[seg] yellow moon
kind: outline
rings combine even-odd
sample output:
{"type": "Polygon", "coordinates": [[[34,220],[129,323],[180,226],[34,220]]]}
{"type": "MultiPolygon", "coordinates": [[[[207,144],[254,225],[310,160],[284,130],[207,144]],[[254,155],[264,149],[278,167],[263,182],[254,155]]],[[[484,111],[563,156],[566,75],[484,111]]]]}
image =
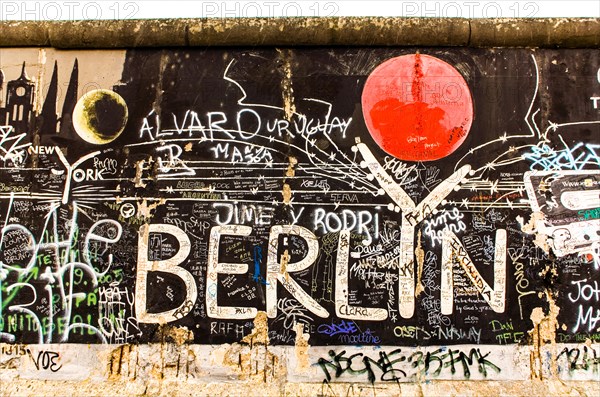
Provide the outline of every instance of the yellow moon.
{"type": "Polygon", "coordinates": [[[128,119],[128,111],[127,106],[123,98],[113,91],[104,89],[88,91],[84,96],[79,99],[73,111],[73,125],[75,130],[80,137],[87,142],[98,145],[110,143],[120,136],[124,129],[128,119]]]}

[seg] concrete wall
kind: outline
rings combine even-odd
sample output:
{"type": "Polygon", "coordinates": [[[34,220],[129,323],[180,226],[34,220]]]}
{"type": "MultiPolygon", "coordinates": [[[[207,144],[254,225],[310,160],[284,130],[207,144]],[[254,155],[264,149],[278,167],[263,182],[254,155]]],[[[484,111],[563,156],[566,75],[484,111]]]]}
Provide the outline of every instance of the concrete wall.
{"type": "Polygon", "coordinates": [[[119,22],[112,37],[106,25],[82,22],[45,25],[2,23],[0,56],[0,387],[3,395],[322,395],[332,396],[441,395],[597,395],[600,391],[600,57],[597,20],[485,21],[481,20],[293,20],[133,22],[133,30],[119,22]],[[415,35],[415,26],[438,35],[415,35]],[[215,47],[196,47],[209,37],[215,47]],[[157,28],[178,27],[171,35],[157,28]],[[327,23],[325,30],[304,29],[327,23]]]}

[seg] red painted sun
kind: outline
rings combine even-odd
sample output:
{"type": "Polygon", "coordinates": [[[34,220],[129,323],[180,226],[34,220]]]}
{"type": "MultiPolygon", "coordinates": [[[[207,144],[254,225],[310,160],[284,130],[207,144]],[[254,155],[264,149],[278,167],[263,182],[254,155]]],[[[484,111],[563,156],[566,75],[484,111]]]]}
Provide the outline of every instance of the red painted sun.
{"type": "Polygon", "coordinates": [[[470,90],[462,75],[451,65],[435,57],[419,54],[412,54],[393,58],[379,65],[370,75],[365,84],[362,96],[362,110],[368,130],[378,145],[387,153],[405,161],[427,161],[438,160],[451,154],[464,142],[470,129],[473,118],[473,105],[470,90]]]}

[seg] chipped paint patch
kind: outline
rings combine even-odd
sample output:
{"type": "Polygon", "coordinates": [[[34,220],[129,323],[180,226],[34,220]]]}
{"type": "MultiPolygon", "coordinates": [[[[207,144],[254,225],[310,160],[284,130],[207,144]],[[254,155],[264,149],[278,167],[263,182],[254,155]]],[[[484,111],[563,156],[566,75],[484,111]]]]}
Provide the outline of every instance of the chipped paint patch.
{"type": "Polygon", "coordinates": [[[547,241],[547,236],[543,233],[545,216],[542,212],[533,212],[528,222],[526,224],[521,216],[517,216],[516,218],[518,222],[521,226],[522,231],[527,234],[531,234],[535,235],[534,244],[540,248],[546,253],[550,253],[550,248],[547,241]]]}
{"type": "Polygon", "coordinates": [[[259,344],[268,345],[268,320],[267,313],[263,311],[259,311],[256,316],[253,322],[254,326],[252,332],[241,339],[241,343],[249,344],[251,347],[255,344],[259,344]]]}
{"type": "Polygon", "coordinates": [[[178,346],[188,343],[193,342],[194,338],[193,332],[188,329],[187,327],[183,326],[177,327],[179,326],[161,325],[160,331],[162,334],[162,339],[166,341],[172,341],[178,346]]]}
{"type": "Polygon", "coordinates": [[[135,163],[135,167],[136,173],[135,171],[134,186],[137,188],[142,188],[146,187],[146,185],[143,181],[143,173],[145,169],[145,164],[146,160],[140,160],[135,163]]]}
{"type": "Polygon", "coordinates": [[[283,76],[282,78],[281,85],[283,101],[283,106],[286,120],[291,121],[293,116],[296,112],[296,108],[294,103],[294,99],[292,83],[292,68],[291,63],[292,55],[290,49],[282,50],[278,49],[279,58],[281,63],[281,68],[283,76]]]}
{"type": "Polygon", "coordinates": [[[421,240],[422,236],[421,229],[418,232],[418,244],[415,249],[415,253],[416,259],[418,265],[417,274],[417,281],[415,291],[415,297],[417,297],[424,292],[424,287],[422,281],[423,266],[424,264],[425,252],[422,248],[421,240]]]}
{"type": "Polygon", "coordinates": [[[288,159],[289,163],[285,176],[288,177],[294,177],[295,175],[295,168],[298,163],[298,161],[295,156],[290,156],[288,159]]]}
{"type": "Polygon", "coordinates": [[[309,346],[308,341],[310,337],[309,333],[304,333],[304,324],[296,322],[294,325],[294,329],[296,333],[295,344],[295,348],[294,350],[297,362],[296,370],[300,372],[305,372],[309,370],[310,365],[308,353],[309,346]]]}
{"type": "MultiPolygon", "coordinates": [[[[559,324],[557,319],[560,309],[555,303],[551,295],[546,291],[546,297],[548,301],[549,305],[548,313],[545,313],[544,309],[540,307],[534,308],[531,313],[530,318],[533,323],[534,327],[529,333],[532,337],[532,342],[533,348],[530,355],[531,373],[533,379],[538,378],[543,378],[545,364],[547,359],[543,353],[546,349],[546,345],[550,344],[550,352],[552,357],[556,357],[557,353],[556,344],[556,332],[559,328],[559,324]]],[[[550,360],[550,374],[554,376],[558,375],[558,370],[556,360],[550,360]]]]}
{"type": "Polygon", "coordinates": [[[161,199],[156,202],[152,204],[148,204],[148,200],[144,198],[142,201],[137,203],[138,209],[137,207],[137,211],[138,217],[142,217],[145,219],[149,219],[153,217],[152,211],[156,209],[159,205],[162,205],[166,203],[166,199],[161,199]]]}
{"type": "Polygon", "coordinates": [[[283,202],[285,205],[289,205],[291,203],[292,197],[292,191],[290,185],[286,183],[284,183],[282,191],[283,201],[283,202]]]}
{"type": "Polygon", "coordinates": [[[288,265],[291,258],[288,251],[287,248],[281,256],[280,271],[281,275],[282,273],[286,278],[286,280],[289,276],[289,274],[287,271],[287,265],[288,265]]]}
{"type": "Polygon", "coordinates": [[[251,333],[245,336],[240,342],[229,345],[223,345],[217,348],[211,355],[211,361],[218,365],[220,364],[234,370],[237,374],[240,380],[248,380],[261,382],[265,383],[273,380],[276,374],[280,372],[280,357],[269,350],[268,325],[268,318],[266,312],[260,311],[254,320],[254,327],[251,333]]]}

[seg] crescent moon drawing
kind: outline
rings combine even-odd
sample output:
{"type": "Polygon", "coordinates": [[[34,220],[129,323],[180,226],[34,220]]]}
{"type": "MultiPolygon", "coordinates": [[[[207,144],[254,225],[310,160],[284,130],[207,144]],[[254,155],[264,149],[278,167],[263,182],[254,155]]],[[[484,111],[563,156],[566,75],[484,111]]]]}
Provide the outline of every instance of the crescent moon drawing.
{"type": "Polygon", "coordinates": [[[119,95],[111,90],[101,89],[97,89],[88,92],[78,100],[73,112],[73,125],[75,130],[80,137],[87,142],[97,145],[101,145],[109,143],[118,138],[125,128],[128,118],[128,109],[125,100],[119,95]]]}

